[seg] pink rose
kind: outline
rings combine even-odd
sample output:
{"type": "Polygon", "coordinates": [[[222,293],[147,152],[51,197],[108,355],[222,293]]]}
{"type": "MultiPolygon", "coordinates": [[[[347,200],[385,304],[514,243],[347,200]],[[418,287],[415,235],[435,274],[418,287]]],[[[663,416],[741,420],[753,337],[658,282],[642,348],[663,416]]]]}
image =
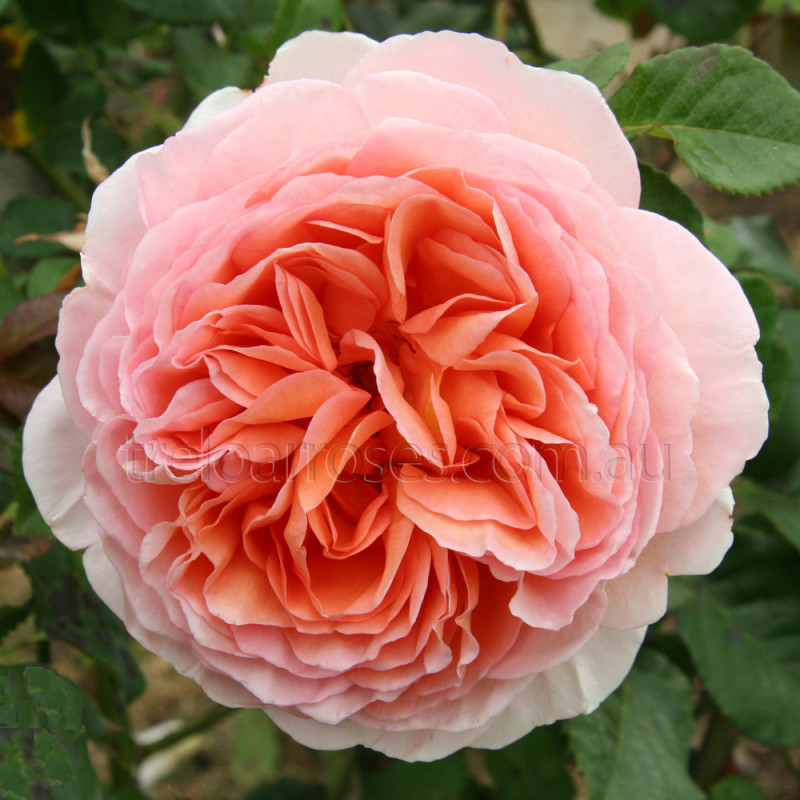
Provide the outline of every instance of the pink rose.
{"type": "Polygon", "coordinates": [[[137,639],[226,705],[263,707],[278,725],[309,747],[340,748],[360,743],[404,759],[435,760],[463,746],[502,747],[537,726],[594,709],[625,677],[648,625],[664,614],[668,575],[712,570],[730,543],[731,480],[766,437],[766,401],[754,348],[759,329],[736,280],[686,229],[638,208],[639,178],[634,154],[596,87],[577,76],[525,66],[496,41],[446,32],[397,37],[378,44],[360,35],[308,33],[281,47],[265,84],[252,94],[226,88],[204,101],[178,136],[134,157],[97,189],[92,206],[83,261],[86,286],[67,297],[59,323],[60,376],[39,396],[25,430],[24,468],[43,515],[64,544],[84,549],[88,579],[137,639]]]}

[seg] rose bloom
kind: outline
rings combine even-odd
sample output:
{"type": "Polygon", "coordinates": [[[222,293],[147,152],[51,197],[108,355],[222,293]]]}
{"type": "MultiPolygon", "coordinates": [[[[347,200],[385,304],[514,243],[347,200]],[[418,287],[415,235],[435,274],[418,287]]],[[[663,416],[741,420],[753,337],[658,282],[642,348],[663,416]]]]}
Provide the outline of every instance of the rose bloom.
{"type": "Polygon", "coordinates": [[[97,189],[92,205],[83,256],[85,283],[64,301],[57,342],[61,358],[58,377],[40,395],[25,426],[24,467],[41,512],[65,545],[84,549],[88,580],[139,641],[196,681],[220,704],[263,708],[277,725],[308,746],[333,749],[361,744],[404,759],[434,760],[467,745],[498,749],[542,724],[593,710],[628,672],[648,625],[666,611],[667,575],[706,573],[719,562],[731,539],[731,480],[765,439],[767,404],[755,351],[757,324],[737,281],[688,231],[638,207],[640,184],[634,153],[596,87],[578,76],[525,66],[495,40],[445,32],[395,37],[381,44],[357,34],[306,33],[280,48],[264,84],[252,93],[227,88],[208,97],[174,138],[132,158],[97,189]]]}

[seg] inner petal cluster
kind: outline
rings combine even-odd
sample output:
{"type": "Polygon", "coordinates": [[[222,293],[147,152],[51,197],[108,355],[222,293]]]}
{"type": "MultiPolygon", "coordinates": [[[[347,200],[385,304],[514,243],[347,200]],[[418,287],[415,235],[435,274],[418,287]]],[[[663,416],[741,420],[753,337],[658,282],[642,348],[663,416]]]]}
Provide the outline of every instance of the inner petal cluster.
{"type": "MultiPolygon", "coordinates": [[[[654,527],[659,492],[641,487],[641,454],[624,442],[646,440],[649,422],[641,369],[637,375],[635,326],[614,330],[612,305],[631,303],[629,286],[602,267],[564,211],[562,198],[535,178],[497,181],[458,167],[421,165],[398,175],[358,175],[358,156],[314,175],[299,175],[273,191],[262,186],[228,198],[228,214],[178,251],[165,274],[162,252],[150,255],[161,275],[148,295],[123,297],[117,304],[131,327],[121,353],[122,394],[131,423],[116,456],[147,485],[177,485],[175,516],[147,532],[140,555],[143,580],[178,603],[196,639],[216,651],[239,651],[245,659],[262,659],[283,676],[279,682],[259,676],[255,692],[264,703],[289,706],[331,723],[346,712],[414,719],[428,705],[456,699],[482,679],[517,680],[516,662],[546,668],[566,658],[596,627],[606,604],[602,583],[625,569],[654,527]]],[[[146,237],[139,269],[148,270],[146,237]]]]}

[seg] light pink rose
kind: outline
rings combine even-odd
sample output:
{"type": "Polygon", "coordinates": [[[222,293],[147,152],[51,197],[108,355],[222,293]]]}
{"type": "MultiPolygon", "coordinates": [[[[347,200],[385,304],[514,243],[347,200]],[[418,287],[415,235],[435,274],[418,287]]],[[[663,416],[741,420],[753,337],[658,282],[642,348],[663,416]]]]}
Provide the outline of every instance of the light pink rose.
{"type": "Polygon", "coordinates": [[[68,296],[60,319],[60,375],[39,397],[25,429],[24,467],[40,509],[64,544],[84,549],[88,579],[135,636],[225,705],[262,707],[281,728],[313,748],[341,748],[359,743],[408,760],[439,758],[465,745],[500,748],[539,725],[592,710],[620,683],[632,663],[646,627],[665,612],[667,575],[711,571],[730,543],[731,480],[766,437],[766,400],[753,347],[759,333],[746,299],[726,268],[680,226],[638,208],[639,180],[634,154],[596,87],[577,76],[525,66],[496,41],[446,32],[397,37],[380,45],[360,35],[308,33],[281,47],[264,85],[251,94],[227,88],[205,100],[179,135],[133,158],[98,188],[92,205],[83,260],[86,286],[68,296]]]}

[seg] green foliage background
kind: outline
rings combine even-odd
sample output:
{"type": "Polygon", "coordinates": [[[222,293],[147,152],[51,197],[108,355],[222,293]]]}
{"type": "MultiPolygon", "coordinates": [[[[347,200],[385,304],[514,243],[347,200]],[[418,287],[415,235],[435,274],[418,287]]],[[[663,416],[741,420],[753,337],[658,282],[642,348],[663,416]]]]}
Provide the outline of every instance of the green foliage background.
{"type": "MultiPolygon", "coordinates": [[[[775,0],[595,0],[599,11],[625,21],[635,37],[662,23],[694,47],[675,49],[630,69],[629,42],[574,61],[559,60],[536,23],[536,0],[473,0],[0,0],[0,140],[10,151],[0,161],[0,453],[0,588],[20,581],[27,591],[0,599],[0,799],[131,800],[150,798],[312,799],[530,800],[794,800],[800,793],[800,274],[773,219],[752,203],[744,214],[705,216],[683,184],[697,197],[770,193],[800,180],[800,96],[790,83],[800,80],[800,3],[775,0]],[[501,752],[461,752],[436,763],[409,765],[360,749],[328,755],[304,751],[277,732],[262,713],[199,705],[196,714],[148,742],[133,734],[138,723],[168,720],[173,709],[150,706],[142,666],[151,663],[87,585],[78,557],[55,542],[37,512],[19,469],[19,430],[31,401],[55,372],[53,338],[60,301],[80,279],[74,242],[82,221],[100,165],[114,170],[128,155],[174,134],[199,100],[222,85],[256,86],[280,43],[309,28],[358,30],[380,40],[396,33],[448,28],[499,37],[529,63],[580,73],[607,90],[611,106],[642,159],[643,206],[675,219],[701,238],[739,278],[762,329],[758,349],[771,402],[771,438],[737,483],[736,544],[712,576],[672,580],[669,614],[651,629],[629,679],[593,715],[536,730],[501,752]],[[774,68],[748,50],[765,26],[783,44],[774,68]],[[24,171],[23,192],[9,192],[5,170],[24,171]],[[143,789],[159,757],[168,759],[156,785],[143,789]],[[224,758],[214,754],[219,726],[226,730],[224,758]],[[88,162],[82,154],[84,124],[92,138],[88,162]],[[760,769],[744,756],[760,753],[760,769]]],[[[797,192],[784,197],[799,221],[797,192]]]]}

